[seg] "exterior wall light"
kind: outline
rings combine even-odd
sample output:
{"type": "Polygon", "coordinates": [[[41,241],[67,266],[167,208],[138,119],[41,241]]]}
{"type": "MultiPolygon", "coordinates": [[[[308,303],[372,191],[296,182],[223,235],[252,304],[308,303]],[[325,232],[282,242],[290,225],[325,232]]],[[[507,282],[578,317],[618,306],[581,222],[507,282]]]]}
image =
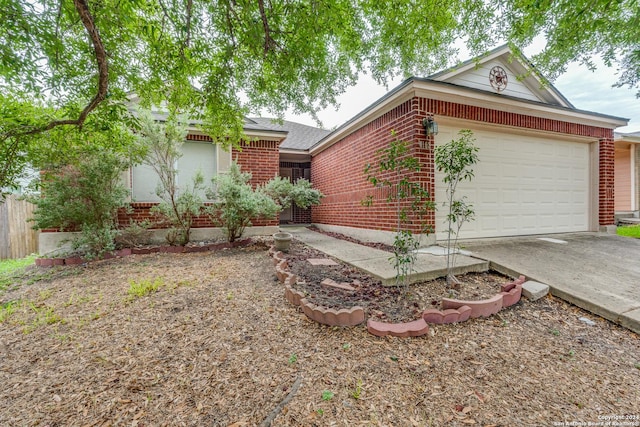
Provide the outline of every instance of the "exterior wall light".
{"type": "Polygon", "coordinates": [[[425,129],[427,137],[430,136],[437,135],[438,133],[438,125],[437,123],[432,116],[431,116],[424,118],[422,123],[425,129]]]}

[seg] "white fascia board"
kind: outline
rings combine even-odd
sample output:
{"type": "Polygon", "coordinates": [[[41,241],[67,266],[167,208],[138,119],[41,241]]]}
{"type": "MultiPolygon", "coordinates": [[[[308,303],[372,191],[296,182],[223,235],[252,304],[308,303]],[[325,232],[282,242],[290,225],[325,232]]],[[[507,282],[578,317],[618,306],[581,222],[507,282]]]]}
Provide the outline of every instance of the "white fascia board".
{"type": "Polygon", "coordinates": [[[267,140],[272,141],[283,141],[288,136],[282,132],[276,131],[272,131],[264,130],[266,131],[258,130],[245,130],[244,133],[247,136],[253,139],[267,140]]]}
{"type": "Polygon", "coordinates": [[[449,86],[427,81],[415,81],[415,94],[420,97],[492,109],[500,111],[505,111],[537,117],[612,129],[628,125],[629,119],[622,118],[584,111],[553,106],[540,103],[525,101],[479,91],[473,91],[460,87],[449,86]]]}
{"type": "Polygon", "coordinates": [[[624,134],[616,134],[615,137],[615,142],[625,142],[629,143],[638,144],[640,143],[640,136],[624,134]]]}
{"type": "Polygon", "coordinates": [[[434,100],[438,100],[521,114],[536,117],[612,129],[628,125],[628,119],[538,103],[504,97],[490,93],[486,93],[435,81],[430,81],[411,79],[373,104],[361,113],[330,134],[308,151],[313,157],[328,148],[366,124],[404,102],[416,96],[434,100]]]}
{"type": "Polygon", "coordinates": [[[484,63],[497,58],[507,53],[511,53],[511,51],[505,44],[501,49],[491,52],[486,56],[480,56],[471,60],[466,61],[458,66],[454,66],[448,71],[430,76],[433,80],[440,81],[445,81],[460,74],[473,69],[484,63]]]}

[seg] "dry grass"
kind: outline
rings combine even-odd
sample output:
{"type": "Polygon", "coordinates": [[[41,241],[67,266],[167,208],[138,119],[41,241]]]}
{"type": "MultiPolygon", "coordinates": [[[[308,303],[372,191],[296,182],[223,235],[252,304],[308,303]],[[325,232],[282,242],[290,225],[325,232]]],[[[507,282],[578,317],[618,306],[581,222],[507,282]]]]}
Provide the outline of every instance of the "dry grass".
{"type": "Polygon", "coordinates": [[[640,414],[640,342],[637,335],[553,298],[534,303],[522,302],[492,318],[473,320],[460,325],[435,326],[429,336],[416,339],[375,338],[363,328],[330,328],[314,323],[285,301],[270,260],[262,246],[199,254],[153,254],[99,262],[75,269],[48,273],[47,278],[2,295],[3,302],[20,301],[0,326],[0,425],[7,426],[230,426],[258,426],[288,393],[298,376],[303,385],[275,419],[273,426],[383,426],[468,425],[539,426],[564,421],[598,422],[598,416],[640,414]],[[131,299],[128,292],[131,282],[161,281],[158,291],[131,299]],[[585,315],[597,321],[592,327],[577,319],[585,315]]]}

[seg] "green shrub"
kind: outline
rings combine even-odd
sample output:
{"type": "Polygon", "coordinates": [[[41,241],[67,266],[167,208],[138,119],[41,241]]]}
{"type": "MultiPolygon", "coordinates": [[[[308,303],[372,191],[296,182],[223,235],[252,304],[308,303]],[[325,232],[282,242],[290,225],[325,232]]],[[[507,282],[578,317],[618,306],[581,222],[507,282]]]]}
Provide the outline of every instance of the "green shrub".
{"type": "Polygon", "coordinates": [[[272,218],[279,212],[280,208],[272,198],[259,189],[254,190],[249,183],[251,178],[251,174],[241,172],[240,167],[236,162],[232,162],[229,171],[214,178],[212,182],[213,186],[207,192],[207,197],[216,201],[206,210],[213,222],[224,228],[229,242],[233,242],[242,236],[246,227],[252,225],[251,220],[261,218],[272,218]]]}
{"type": "Polygon", "coordinates": [[[33,218],[36,228],[42,229],[51,228],[62,230],[79,230],[81,235],[71,240],[74,249],[85,251],[87,256],[101,256],[104,252],[114,249],[114,239],[117,227],[117,210],[124,206],[128,191],[124,186],[121,179],[121,173],[129,167],[129,163],[119,155],[103,148],[88,148],[76,163],[51,168],[43,174],[40,183],[41,195],[32,195],[27,198],[36,205],[33,218]]]}
{"type": "Polygon", "coordinates": [[[262,191],[270,197],[283,209],[287,209],[293,204],[303,209],[307,209],[311,206],[320,204],[320,199],[324,196],[319,190],[313,189],[311,184],[308,180],[301,178],[297,180],[294,185],[289,179],[278,176],[272,179],[262,187],[262,191]]]}

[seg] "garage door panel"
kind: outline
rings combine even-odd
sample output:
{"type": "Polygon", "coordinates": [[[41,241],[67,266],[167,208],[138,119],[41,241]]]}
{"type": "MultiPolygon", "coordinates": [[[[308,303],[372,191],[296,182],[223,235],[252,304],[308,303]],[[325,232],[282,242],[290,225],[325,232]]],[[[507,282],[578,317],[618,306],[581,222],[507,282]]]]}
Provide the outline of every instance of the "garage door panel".
{"type": "MultiPolygon", "coordinates": [[[[582,143],[550,140],[532,136],[506,135],[495,132],[475,130],[476,144],[479,148],[479,162],[475,168],[475,176],[472,181],[459,183],[459,195],[465,195],[476,211],[476,220],[463,226],[460,237],[464,238],[518,235],[588,230],[589,188],[589,146],[582,143]]],[[[441,181],[443,174],[436,172],[436,200],[439,207],[436,213],[436,228],[439,240],[445,238],[446,207],[440,206],[445,197],[445,186],[441,181]]],[[[442,125],[440,134],[436,138],[436,144],[446,143],[457,136],[457,131],[442,125]]]]}

